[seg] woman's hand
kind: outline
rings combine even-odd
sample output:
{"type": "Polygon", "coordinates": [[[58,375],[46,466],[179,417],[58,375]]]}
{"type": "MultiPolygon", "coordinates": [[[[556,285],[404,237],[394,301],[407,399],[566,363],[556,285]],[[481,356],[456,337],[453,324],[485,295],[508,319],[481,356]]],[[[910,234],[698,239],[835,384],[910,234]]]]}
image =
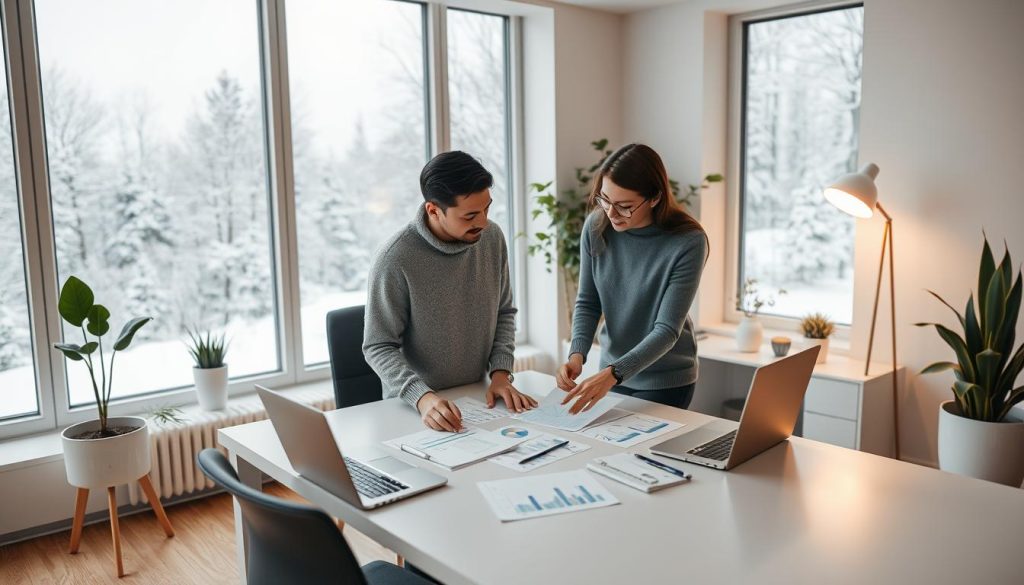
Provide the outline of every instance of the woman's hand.
{"type": "Polygon", "coordinates": [[[587,411],[608,394],[612,387],[616,385],[617,381],[613,374],[610,366],[597,374],[586,379],[569,391],[561,403],[566,404],[576,398],[576,401],[569,410],[572,415],[587,411]]]}
{"type": "Polygon", "coordinates": [[[582,353],[574,353],[569,356],[569,361],[560,368],[556,374],[557,386],[564,391],[569,391],[576,387],[575,379],[582,373],[583,359],[582,353]]]}

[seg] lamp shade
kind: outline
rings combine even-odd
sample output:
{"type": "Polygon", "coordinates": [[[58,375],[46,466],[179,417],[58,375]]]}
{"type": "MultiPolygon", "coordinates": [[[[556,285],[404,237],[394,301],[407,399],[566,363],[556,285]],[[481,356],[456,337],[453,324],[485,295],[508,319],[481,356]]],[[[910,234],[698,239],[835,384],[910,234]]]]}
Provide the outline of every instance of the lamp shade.
{"type": "Polygon", "coordinates": [[[872,216],[877,202],[877,189],[874,182],[879,172],[879,167],[872,163],[868,163],[857,172],[843,175],[832,185],[824,190],[824,196],[829,202],[842,211],[857,218],[868,218],[872,216]]]}

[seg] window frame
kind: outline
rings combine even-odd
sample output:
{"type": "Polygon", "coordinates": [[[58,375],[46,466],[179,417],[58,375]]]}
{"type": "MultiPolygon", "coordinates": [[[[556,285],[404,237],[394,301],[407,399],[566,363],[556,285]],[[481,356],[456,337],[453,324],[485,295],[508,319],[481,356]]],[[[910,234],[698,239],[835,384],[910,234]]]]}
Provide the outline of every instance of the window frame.
{"type": "MultiPolygon", "coordinates": [[[[745,168],[744,152],[746,117],[747,40],[749,25],[864,6],[863,2],[845,0],[841,1],[832,0],[805,3],[735,15],[729,17],[728,94],[726,197],[726,223],[723,322],[737,324],[745,314],[736,308],[742,265],[741,253],[743,249],[743,198],[745,179],[745,168]]],[[[759,319],[768,330],[799,331],[800,318],[765,314],[760,314],[759,319]]],[[[853,324],[837,324],[832,337],[844,345],[849,343],[853,324]]],[[[837,353],[844,353],[839,346],[837,353]]]]}
{"type": "MultiPolygon", "coordinates": [[[[22,231],[39,414],[0,421],[0,439],[56,429],[97,417],[94,404],[71,408],[66,385],[66,361],[51,348],[62,337],[61,321],[57,309],[58,283],[38,52],[34,0],[0,0],[14,151],[22,231]]],[[[256,0],[266,155],[274,286],[274,300],[280,368],[276,371],[229,380],[229,396],[252,393],[254,383],[276,386],[330,379],[329,363],[305,365],[302,348],[294,178],[285,16],[286,0],[256,0]]],[[[526,246],[514,231],[525,223],[526,207],[523,172],[522,75],[521,17],[495,9],[484,13],[505,18],[508,159],[509,163],[509,213],[512,224],[510,259],[518,269],[514,292],[520,315],[517,343],[525,342],[526,246]]],[[[448,117],[446,25],[447,8],[482,12],[466,1],[442,2],[435,0],[389,0],[421,5],[424,19],[424,71],[429,83],[425,103],[428,127],[425,147],[428,158],[447,149],[451,137],[448,117]]],[[[197,403],[193,385],[189,385],[111,401],[110,416],[136,414],[164,406],[177,406],[197,403]]]]}

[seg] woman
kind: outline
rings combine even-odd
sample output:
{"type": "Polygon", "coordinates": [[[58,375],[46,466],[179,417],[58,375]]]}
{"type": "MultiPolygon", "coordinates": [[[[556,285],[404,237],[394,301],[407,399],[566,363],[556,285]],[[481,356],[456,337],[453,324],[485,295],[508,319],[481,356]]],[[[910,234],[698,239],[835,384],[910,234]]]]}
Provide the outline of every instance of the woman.
{"type": "Polygon", "coordinates": [[[573,414],[589,409],[611,391],[682,408],[689,406],[699,369],[692,322],[688,313],[698,287],[708,253],[708,241],[702,226],[675,201],[663,161],[653,149],[641,144],[627,144],[606,158],[595,178],[590,203],[594,210],[587,218],[582,235],[579,292],[575,306],[569,360],[557,371],[557,385],[568,393],[561,404],[575,400],[570,410],[573,414]],[[601,333],[601,372],[576,384],[602,312],[606,320],[601,333]]]}

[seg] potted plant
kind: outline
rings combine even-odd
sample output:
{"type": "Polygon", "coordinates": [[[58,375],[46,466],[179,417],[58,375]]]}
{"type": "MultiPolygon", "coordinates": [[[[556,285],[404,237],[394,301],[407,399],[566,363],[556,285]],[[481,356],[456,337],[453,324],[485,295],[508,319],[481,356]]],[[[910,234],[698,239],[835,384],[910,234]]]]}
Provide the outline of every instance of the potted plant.
{"type": "Polygon", "coordinates": [[[933,326],[943,341],[952,348],[957,361],[941,361],[925,367],[921,373],[934,373],[951,370],[955,378],[952,385],[953,399],[942,403],[939,410],[938,448],[939,466],[944,470],[1017,487],[1024,481],[1024,424],[1018,414],[1011,412],[1012,407],[1024,399],[1024,386],[1013,387],[1024,366],[1024,343],[1014,350],[1016,329],[1022,298],[1022,283],[1020,269],[1015,278],[1008,248],[997,268],[986,237],[980,262],[976,308],[973,292],[969,297],[963,315],[935,292],[927,291],[955,313],[961,333],[937,323],[918,323],[917,326],[933,326]]]}
{"type": "Polygon", "coordinates": [[[221,410],[225,408],[227,404],[228,367],[224,360],[227,350],[227,344],[223,334],[219,337],[215,337],[208,331],[203,335],[202,333],[189,331],[190,342],[188,348],[194,362],[193,375],[199,404],[202,409],[208,411],[221,410]]]}
{"type": "Polygon", "coordinates": [[[821,364],[826,362],[829,346],[829,338],[834,330],[834,324],[827,315],[818,312],[804,316],[800,323],[800,328],[806,341],[805,346],[810,347],[817,345],[821,347],[815,363],[821,364]]]}
{"type": "MultiPolygon", "coordinates": [[[[594,177],[607,157],[612,154],[606,138],[590,142],[598,156],[597,162],[587,168],[575,168],[576,184],[574,188],[564,190],[561,198],[549,192],[552,182],[530,184],[530,191],[535,193],[536,206],[531,212],[533,220],[543,214],[550,218],[548,231],[535,233],[536,241],[528,245],[527,251],[530,256],[543,255],[548,273],[560,267],[563,280],[568,323],[572,323],[572,315],[579,278],[580,262],[580,241],[585,220],[590,211],[589,200],[594,177]]],[[[709,188],[710,184],[724,180],[721,174],[707,174],[699,185],[688,185],[686,192],[681,194],[678,182],[670,179],[670,186],[677,201],[689,208],[703,190],[709,188]]]]}
{"type": "MultiPolygon", "coordinates": [[[[737,310],[742,311],[744,315],[737,329],[736,336],[737,349],[742,352],[755,352],[759,351],[763,338],[763,327],[758,318],[759,311],[764,306],[775,306],[775,295],[768,294],[762,297],[758,287],[759,283],[756,278],[747,278],[744,282],[741,292],[737,297],[737,310]]],[[[787,294],[785,289],[779,289],[777,295],[787,294]]]]}
{"type": "Polygon", "coordinates": [[[82,363],[88,369],[96,403],[98,418],[69,426],[61,434],[67,475],[69,483],[80,488],[97,489],[136,481],[150,472],[151,465],[147,422],[145,418],[132,416],[109,417],[109,407],[117,352],[123,351],[129,347],[137,331],[150,321],[150,317],[133,318],[126,322],[112,346],[108,368],[104,360],[103,336],[110,331],[110,311],[102,305],[94,303],[94,293],[83,281],[71,275],[64,284],[60,292],[58,305],[59,314],[69,325],[81,329],[84,344],[58,343],[53,345],[69,360],[82,363]]]}

